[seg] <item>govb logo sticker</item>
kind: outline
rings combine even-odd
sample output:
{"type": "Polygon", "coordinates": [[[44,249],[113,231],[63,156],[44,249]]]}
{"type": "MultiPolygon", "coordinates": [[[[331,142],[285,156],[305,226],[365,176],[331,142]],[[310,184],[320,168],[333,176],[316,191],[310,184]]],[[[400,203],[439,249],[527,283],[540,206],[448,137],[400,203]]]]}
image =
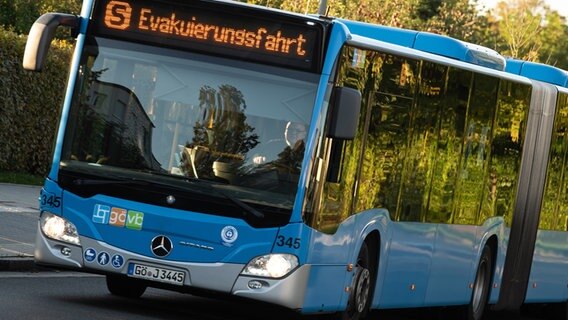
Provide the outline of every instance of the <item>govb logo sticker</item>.
{"type": "Polygon", "coordinates": [[[144,217],[144,213],[139,211],[129,210],[122,208],[112,207],[105,205],[100,204],[96,204],[93,211],[92,220],[94,223],[103,224],[107,224],[115,227],[122,228],[126,227],[126,228],[134,230],[141,230],[143,225],[144,217]]]}

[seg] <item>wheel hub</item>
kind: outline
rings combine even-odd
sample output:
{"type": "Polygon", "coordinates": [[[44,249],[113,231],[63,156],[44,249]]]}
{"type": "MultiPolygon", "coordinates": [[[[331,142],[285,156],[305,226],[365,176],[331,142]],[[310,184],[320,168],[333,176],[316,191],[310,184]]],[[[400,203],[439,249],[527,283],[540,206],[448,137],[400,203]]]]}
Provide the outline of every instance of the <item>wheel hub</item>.
{"type": "Polygon", "coordinates": [[[361,268],[358,272],[356,280],[354,296],[354,304],[356,309],[358,313],[362,313],[366,305],[369,298],[370,282],[370,271],[366,268],[361,268]]]}

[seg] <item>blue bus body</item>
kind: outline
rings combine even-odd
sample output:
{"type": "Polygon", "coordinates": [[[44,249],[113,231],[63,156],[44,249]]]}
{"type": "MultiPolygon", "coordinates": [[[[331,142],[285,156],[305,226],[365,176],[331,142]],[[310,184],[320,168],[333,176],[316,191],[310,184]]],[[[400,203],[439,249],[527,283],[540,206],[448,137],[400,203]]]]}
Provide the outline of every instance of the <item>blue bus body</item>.
{"type": "MultiPolygon", "coordinates": [[[[309,26],[321,24],[328,39],[322,47],[321,66],[297,73],[311,79],[307,84],[293,82],[299,67],[263,66],[269,63],[202,53],[208,50],[159,49],[148,40],[133,41],[91,34],[93,20],[101,19],[90,10],[103,1],[84,0],[76,44],[52,164],[40,198],[42,217],[38,231],[35,256],[38,263],[104,274],[135,285],[154,286],[189,292],[210,291],[277,304],[304,313],[331,313],[349,310],[354,289],[368,289],[372,298],[368,305],[371,309],[497,303],[500,297],[511,231],[509,216],[474,214],[473,221],[458,206],[468,200],[456,200],[449,220],[430,218],[430,202],[435,203],[434,185],[442,179],[435,175],[439,167],[429,163],[427,183],[430,189],[422,185],[423,198],[428,198],[420,218],[404,218],[413,214],[412,205],[391,210],[383,207],[358,207],[350,201],[347,218],[320,213],[333,197],[333,188],[351,179],[342,175],[343,182],[325,181],[326,162],[332,163],[333,138],[325,137],[333,103],[333,88],[342,84],[353,86],[346,70],[363,70],[368,60],[387,67],[391,60],[401,60],[399,87],[406,87],[402,77],[407,67],[421,74],[424,63],[448,73],[455,71],[469,86],[455,98],[465,100],[467,109],[473,97],[475,77],[505,81],[528,92],[531,77],[503,72],[506,60],[494,51],[446,37],[343,20],[306,17],[230,2],[205,2],[209,8],[227,6],[241,12],[266,12],[293,21],[304,19],[309,26]],[[140,51],[140,61],[149,61],[162,54],[173,62],[166,68],[153,61],[145,70],[156,68],[154,81],[170,71],[167,85],[156,84],[151,90],[164,89],[160,97],[185,102],[183,92],[192,86],[182,73],[185,59],[210,65],[261,71],[271,75],[268,82],[288,84],[291,97],[309,95],[313,105],[285,116],[301,118],[307,126],[304,151],[291,196],[285,203],[289,211],[286,221],[270,224],[249,206],[264,207],[256,194],[263,192],[215,184],[203,186],[196,182],[183,193],[176,189],[179,183],[139,170],[128,183],[104,177],[107,171],[116,179],[127,172],[124,167],[105,165],[106,157],[100,158],[101,163],[75,159],[74,149],[81,139],[65,142],[86,130],[88,122],[79,130],[72,125],[80,111],[78,91],[89,97],[104,92],[121,98],[125,93],[120,82],[112,86],[104,68],[120,68],[110,60],[127,55],[119,44],[128,43],[130,55],[140,51]],[[46,235],[50,221],[65,218],[65,236],[57,239],[46,235]],[[272,276],[254,274],[273,259],[280,266],[292,266],[283,273],[272,276]],[[83,73],[89,68],[102,74],[88,84],[95,88],[83,91],[83,73]],[[174,94],[165,89],[180,79],[186,81],[186,88],[174,94]],[[208,206],[232,203],[234,207],[214,209],[227,213],[208,212],[208,206]],[[489,265],[479,289],[479,271],[484,261],[489,265]],[[276,67],[292,75],[287,80],[278,79],[276,67]],[[362,247],[369,250],[362,269],[360,263],[362,247]],[[146,272],[158,272],[160,279],[149,279],[146,272]],[[164,256],[159,250],[170,241],[164,256]],[[110,62],[98,62],[105,55],[110,62]],[[306,85],[311,89],[308,93],[302,91],[306,85]],[[490,258],[484,254],[489,246],[490,258]],[[101,63],[100,70],[92,66],[101,63]],[[212,193],[216,200],[208,201],[212,193]]],[[[477,157],[479,175],[489,180],[488,142],[492,122],[485,126],[466,125],[456,120],[454,126],[464,139],[455,138],[455,162],[464,167],[460,174],[444,171],[461,182],[460,199],[468,197],[466,166],[477,157]],[[475,134],[477,140],[475,151],[469,151],[466,136],[475,134]]],[[[548,264],[548,244],[566,241],[565,233],[539,235],[531,279],[542,278],[539,282],[553,284],[549,272],[566,277],[561,268],[566,259],[564,250],[555,251],[555,266],[548,264]]],[[[425,93],[413,88],[409,110],[402,119],[419,117],[419,95],[436,97],[441,88],[433,86],[425,93]]],[[[158,128],[158,113],[140,114],[135,110],[138,127],[158,128]]],[[[526,300],[568,300],[566,285],[562,284],[562,296],[552,294],[533,298],[530,289],[526,300]]],[[[247,117],[269,119],[259,106],[246,102],[247,117]]],[[[413,184],[411,172],[415,165],[403,159],[405,186],[413,184]]],[[[254,91],[248,81],[257,75],[243,75],[240,89],[244,92],[254,91]]],[[[154,142],[153,147],[194,148],[168,140],[162,145],[154,142]]],[[[519,167],[510,176],[521,179],[520,154],[510,156],[519,167]]],[[[448,99],[443,101],[435,115],[443,122],[448,99]]],[[[400,182],[399,198],[415,198],[400,182]]],[[[442,136],[445,131],[435,124],[424,131],[442,136]]],[[[476,186],[481,204],[488,195],[485,187],[476,186]]],[[[367,159],[357,153],[341,157],[346,170],[349,157],[367,159]]],[[[524,128],[514,128],[513,140],[525,135],[524,128]]],[[[170,119],[167,123],[176,133],[180,123],[170,119]]],[[[266,95],[278,95],[276,85],[267,89],[266,95]]],[[[171,156],[154,162],[175,161],[173,150],[171,156]]],[[[361,192],[355,182],[350,194],[361,192]]],[[[140,70],[132,73],[132,79],[145,72],[140,70]]],[[[238,76],[231,75],[226,78],[237,83],[238,76]]],[[[395,93],[388,93],[388,98],[401,98],[395,93]]],[[[147,156],[149,166],[153,165],[153,156],[147,156]]],[[[104,147],[112,150],[114,139],[104,147]]],[[[430,134],[423,134],[431,147],[430,134]]],[[[293,109],[292,99],[284,105],[293,109]]],[[[409,139],[414,148],[420,143],[409,139]]],[[[372,109],[367,101],[362,107],[372,109]]],[[[459,116],[468,112],[454,111],[459,116]]],[[[135,93],[143,97],[144,90],[135,93]]]]}
{"type": "Polygon", "coordinates": [[[505,58],[500,55],[495,51],[488,48],[465,42],[445,36],[431,33],[378,25],[371,25],[367,23],[345,20],[341,20],[347,25],[351,33],[394,44],[426,52],[459,60],[465,62],[498,70],[504,70],[505,66],[505,58]]]}
{"type": "MultiPolygon", "coordinates": [[[[473,45],[470,52],[467,44],[448,37],[424,32],[414,31],[382,26],[373,26],[363,23],[346,21],[351,31],[383,41],[471,63],[522,76],[531,79],[541,81],[562,87],[566,87],[568,83],[568,72],[548,65],[511,59],[506,60],[491,50],[473,45]],[[481,49],[482,53],[476,52],[475,49],[481,49]],[[484,57],[475,59],[476,55],[484,57]]],[[[532,262],[524,302],[530,303],[553,302],[565,302],[568,298],[565,282],[558,279],[567,279],[565,264],[568,259],[568,252],[563,248],[563,244],[568,240],[566,232],[558,231],[538,230],[535,242],[534,256],[531,260],[532,262]]],[[[497,303],[499,296],[499,289],[493,288],[490,303],[497,303]]],[[[508,238],[510,230],[507,228],[498,238],[508,238]]],[[[496,287],[501,283],[501,278],[497,273],[494,283],[496,287]]],[[[497,270],[503,269],[505,265],[498,265],[497,270]]],[[[498,249],[506,251],[506,245],[498,249]]],[[[562,94],[566,90],[558,88],[562,94]]],[[[504,259],[500,262],[504,264],[504,259]]]]}
{"type": "Polygon", "coordinates": [[[568,84],[567,79],[567,72],[564,70],[544,64],[519,60],[513,59],[507,59],[505,71],[511,73],[520,75],[529,78],[557,85],[565,88],[568,84]]]}

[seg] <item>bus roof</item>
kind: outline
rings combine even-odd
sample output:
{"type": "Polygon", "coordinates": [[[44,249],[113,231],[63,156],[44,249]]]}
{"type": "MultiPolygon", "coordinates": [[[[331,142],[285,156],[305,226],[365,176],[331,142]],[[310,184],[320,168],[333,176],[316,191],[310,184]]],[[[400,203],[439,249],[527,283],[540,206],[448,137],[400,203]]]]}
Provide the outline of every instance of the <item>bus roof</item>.
{"type": "Polygon", "coordinates": [[[568,87],[568,72],[566,71],[549,65],[510,58],[506,60],[506,66],[505,71],[511,73],[520,75],[528,78],[545,82],[557,85],[564,87],[568,87]]]}
{"type": "Polygon", "coordinates": [[[346,25],[351,33],[378,40],[411,48],[430,53],[455,59],[465,62],[502,71],[505,69],[505,58],[495,51],[491,49],[445,36],[431,33],[372,24],[342,19],[337,20],[346,25]]]}

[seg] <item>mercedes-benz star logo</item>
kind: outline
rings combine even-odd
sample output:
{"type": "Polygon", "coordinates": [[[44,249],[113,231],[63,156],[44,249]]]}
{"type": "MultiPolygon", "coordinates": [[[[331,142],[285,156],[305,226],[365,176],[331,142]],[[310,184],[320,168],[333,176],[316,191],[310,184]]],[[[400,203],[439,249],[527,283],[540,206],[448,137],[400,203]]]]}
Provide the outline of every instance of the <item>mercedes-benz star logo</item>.
{"type": "Polygon", "coordinates": [[[168,237],[161,235],[152,239],[151,244],[151,250],[153,254],[159,257],[164,257],[168,255],[172,250],[173,249],[173,245],[171,241],[168,237]]]}

